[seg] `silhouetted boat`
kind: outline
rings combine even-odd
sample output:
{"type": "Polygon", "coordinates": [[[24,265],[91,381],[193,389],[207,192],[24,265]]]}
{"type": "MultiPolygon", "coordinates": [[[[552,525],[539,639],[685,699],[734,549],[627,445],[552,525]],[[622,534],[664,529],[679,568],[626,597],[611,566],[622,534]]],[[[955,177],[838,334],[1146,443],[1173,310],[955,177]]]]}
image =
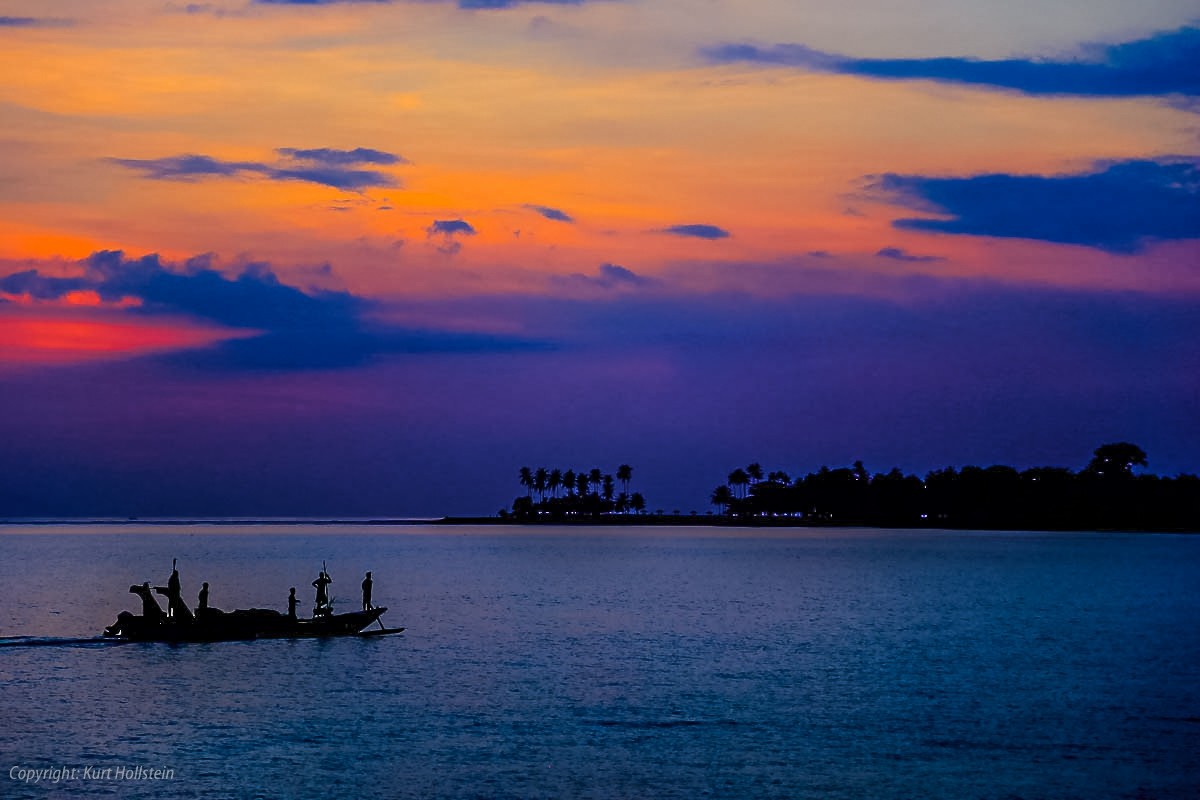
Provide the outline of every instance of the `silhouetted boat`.
{"type": "MultiPolygon", "coordinates": [[[[167,618],[163,613],[156,616],[135,615],[127,611],[120,614],[116,622],[104,631],[105,638],[150,642],[205,642],[284,638],[304,638],[346,636],[376,636],[403,632],[404,628],[387,628],[379,621],[379,629],[365,630],[378,621],[387,608],[381,608],[338,614],[333,613],[306,618],[293,617],[272,609],[251,609],[226,612],[213,608],[201,609],[195,617],[167,618]]],[[[139,593],[144,587],[131,586],[130,593],[139,593]]]]}

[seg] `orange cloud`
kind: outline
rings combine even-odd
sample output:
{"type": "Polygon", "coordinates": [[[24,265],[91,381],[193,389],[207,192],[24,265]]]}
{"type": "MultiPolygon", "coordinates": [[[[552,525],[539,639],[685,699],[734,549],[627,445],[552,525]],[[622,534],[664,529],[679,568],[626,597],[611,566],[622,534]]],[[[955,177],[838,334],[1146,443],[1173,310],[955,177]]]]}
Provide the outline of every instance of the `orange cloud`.
{"type": "Polygon", "coordinates": [[[143,304],[141,298],[131,297],[122,297],[116,300],[109,301],[102,298],[97,291],[89,290],[78,290],[69,292],[59,298],[45,299],[26,294],[12,294],[0,292],[0,300],[24,307],[36,307],[40,308],[51,307],[97,308],[121,309],[139,307],[143,304]]]}

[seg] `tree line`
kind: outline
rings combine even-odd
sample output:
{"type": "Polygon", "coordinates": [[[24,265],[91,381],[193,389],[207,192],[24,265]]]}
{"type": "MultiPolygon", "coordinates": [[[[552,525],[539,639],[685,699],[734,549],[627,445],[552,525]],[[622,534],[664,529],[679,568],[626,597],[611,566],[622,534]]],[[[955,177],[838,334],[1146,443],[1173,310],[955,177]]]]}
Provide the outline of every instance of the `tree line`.
{"type": "Polygon", "coordinates": [[[516,498],[512,505],[512,516],[518,519],[529,519],[537,517],[563,518],[596,517],[609,514],[644,513],[646,506],[645,498],[638,492],[629,492],[634,468],[627,464],[621,464],[614,474],[605,473],[599,468],[577,471],[573,469],[521,467],[518,474],[520,485],[526,489],[526,494],[516,498]],[[622,490],[617,491],[618,482],[622,490]]]}
{"type": "Polygon", "coordinates": [[[923,479],[896,469],[871,475],[860,460],[846,468],[827,468],[793,479],[784,471],[765,472],[757,463],[730,472],[725,483],[713,489],[709,501],[727,518],[751,521],[788,518],[806,524],[835,524],[892,527],[934,527],[980,529],[1073,529],[1200,530],[1200,477],[1184,474],[1173,478],[1135,473],[1135,467],[1147,467],[1147,454],[1139,446],[1122,441],[1097,447],[1090,462],[1078,472],[1063,467],[1039,467],[1021,471],[1009,466],[946,468],[931,472],[923,479]]]}

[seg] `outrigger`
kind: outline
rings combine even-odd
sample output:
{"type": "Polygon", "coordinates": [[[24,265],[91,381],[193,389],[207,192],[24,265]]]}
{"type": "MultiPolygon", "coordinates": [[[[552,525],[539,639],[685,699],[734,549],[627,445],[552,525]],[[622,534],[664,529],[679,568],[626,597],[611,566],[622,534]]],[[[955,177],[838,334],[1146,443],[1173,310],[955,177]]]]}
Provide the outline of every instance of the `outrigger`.
{"type": "Polygon", "coordinates": [[[129,641],[177,643],[344,636],[377,636],[402,633],[405,627],[386,628],[380,619],[387,607],[369,608],[360,611],[338,614],[333,613],[327,598],[315,608],[312,618],[301,618],[270,609],[242,609],[226,612],[203,605],[193,614],[178,599],[178,574],[173,570],[172,578],[167,587],[154,587],[155,592],[168,596],[173,613],[169,617],[155,599],[148,582],[130,587],[129,592],[141,597],[143,614],[136,615],[128,611],[121,612],[115,622],[104,630],[104,637],[129,641]],[[365,630],[377,622],[380,629],[365,630]]]}

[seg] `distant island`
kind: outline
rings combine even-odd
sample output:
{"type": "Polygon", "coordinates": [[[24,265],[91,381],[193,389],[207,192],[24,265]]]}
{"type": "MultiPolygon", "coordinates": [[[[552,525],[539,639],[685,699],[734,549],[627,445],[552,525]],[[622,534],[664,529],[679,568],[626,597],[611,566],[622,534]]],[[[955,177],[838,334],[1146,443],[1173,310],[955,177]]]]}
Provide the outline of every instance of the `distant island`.
{"type": "Polygon", "coordinates": [[[896,469],[872,475],[860,460],[845,468],[824,468],[793,479],[785,471],[766,471],[757,463],[733,470],[707,499],[713,510],[704,513],[648,512],[643,494],[630,491],[633,469],[624,463],[612,475],[597,469],[520,468],[517,475],[524,492],[496,517],[470,520],[513,523],[596,524],[700,524],[766,526],[848,526],[1014,530],[1107,530],[1200,531],[1200,478],[1189,473],[1167,478],[1134,470],[1149,465],[1146,453],[1136,444],[1120,442],[1099,446],[1086,466],[1078,472],[1062,467],[1038,467],[1021,471],[1003,465],[951,467],[932,471],[923,479],[896,469]]]}
{"type": "Polygon", "coordinates": [[[500,517],[529,522],[536,519],[574,520],[644,514],[647,502],[641,493],[630,491],[633,469],[625,463],[616,468],[615,477],[597,468],[586,470],[522,467],[518,472],[520,483],[528,492],[513,501],[511,514],[506,510],[500,511],[500,517]],[[621,482],[621,492],[617,492],[616,482],[621,482]],[[532,498],[535,492],[539,495],[536,501],[532,498]]]}

